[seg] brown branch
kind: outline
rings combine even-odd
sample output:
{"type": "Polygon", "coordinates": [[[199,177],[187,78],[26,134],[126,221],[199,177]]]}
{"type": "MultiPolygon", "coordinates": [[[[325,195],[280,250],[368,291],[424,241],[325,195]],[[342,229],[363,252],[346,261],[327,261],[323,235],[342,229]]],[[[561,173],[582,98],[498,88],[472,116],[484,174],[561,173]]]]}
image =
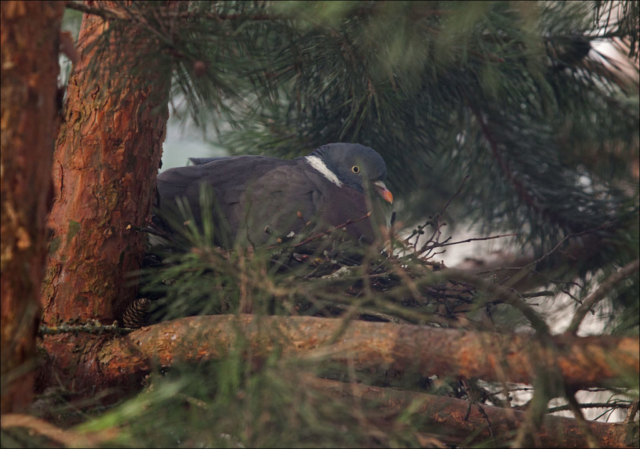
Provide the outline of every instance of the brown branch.
{"type": "Polygon", "coordinates": [[[608,293],[619,283],[631,275],[638,272],[640,265],[640,259],[636,259],[636,260],[626,265],[617,272],[613,274],[600,284],[596,291],[589,295],[577,309],[571,322],[566,331],[568,333],[575,335],[587,313],[600,301],[605,298],[608,293]]]}
{"type": "Polygon", "coordinates": [[[84,13],[98,16],[105,20],[111,20],[116,19],[123,20],[127,20],[130,18],[123,11],[116,9],[110,7],[105,5],[98,7],[90,6],[83,2],[68,2],[65,7],[67,8],[79,11],[84,13]]]}
{"type": "Polygon", "coordinates": [[[83,433],[78,433],[61,429],[41,419],[32,416],[20,414],[3,414],[0,423],[0,427],[4,430],[19,427],[29,429],[30,432],[49,439],[70,448],[78,448],[99,447],[103,443],[116,437],[118,432],[117,428],[115,427],[96,433],[89,434],[83,433]]]}
{"type": "MultiPolygon", "coordinates": [[[[440,282],[445,282],[455,280],[460,281],[474,285],[492,297],[484,302],[494,304],[503,303],[508,304],[517,309],[527,318],[535,330],[541,335],[549,335],[550,332],[547,324],[533,308],[521,299],[517,292],[511,289],[492,282],[486,279],[476,276],[464,271],[452,269],[447,269],[423,277],[416,282],[417,286],[426,285],[434,285],[440,282]]],[[[391,300],[402,296],[407,289],[405,285],[395,288],[384,293],[384,296],[391,300]]],[[[483,305],[478,302],[477,306],[483,305]]]]}
{"type": "Polygon", "coordinates": [[[519,179],[516,178],[508,162],[498,148],[498,144],[479,110],[468,101],[468,105],[475,116],[478,122],[483,135],[488,143],[494,157],[497,161],[504,175],[513,186],[520,197],[532,209],[536,211],[554,223],[557,223],[557,218],[549,213],[547,209],[543,208],[536,198],[529,194],[526,188],[519,179]]]}
{"type": "MultiPolygon", "coordinates": [[[[581,236],[587,234],[595,233],[596,231],[608,228],[612,226],[615,222],[607,222],[599,227],[575,233],[568,234],[550,250],[537,259],[530,262],[523,266],[517,267],[500,267],[500,268],[488,271],[483,271],[476,273],[479,275],[508,270],[523,270],[537,265],[545,259],[557,251],[568,239],[581,236]]],[[[574,257],[573,255],[569,254],[570,259],[574,257]]]]}
{"type": "Polygon", "coordinates": [[[639,399],[636,398],[631,404],[628,411],[624,421],[625,424],[628,424],[632,423],[638,411],[639,407],[639,399]]]}
{"type": "MultiPolygon", "coordinates": [[[[623,402],[614,401],[610,402],[586,403],[578,403],[578,408],[582,409],[595,408],[618,409],[628,409],[632,407],[632,403],[628,402],[623,402]]],[[[568,404],[552,407],[548,408],[548,413],[555,413],[563,411],[571,411],[571,406],[568,404]]]]}
{"type": "MultiPolygon", "coordinates": [[[[162,11],[164,17],[175,17],[185,19],[202,19],[204,18],[218,21],[231,20],[244,20],[259,21],[282,20],[292,19],[295,17],[278,14],[267,14],[263,13],[253,14],[231,14],[209,13],[202,11],[162,11]]],[[[67,3],[66,7],[70,9],[76,10],[84,13],[98,16],[105,20],[132,20],[132,17],[116,9],[105,6],[98,7],[90,6],[85,3],[72,1],[67,3]]]]}
{"type": "Polygon", "coordinates": [[[63,323],[59,325],[54,325],[50,326],[44,325],[40,325],[38,329],[38,336],[68,333],[87,333],[96,335],[109,334],[127,334],[136,329],[125,327],[120,327],[116,321],[111,325],[102,325],[99,321],[95,320],[95,321],[83,324],[76,325],[67,323],[63,323]]]}
{"type": "MultiPolygon", "coordinates": [[[[200,10],[195,11],[161,11],[162,15],[167,18],[196,19],[206,19],[218,21],[235,20],[264,21],[286,20],[305,19],[314,22],[318,21],[317,16],[310,14],[295,14],[251,13],[248,14],[236,13],[227,14],[223,13],[207,12],[200,10]]],[[[98,7],[90,6],[84,3],[71,1],[67,3],[66,7],[75,10],[88,14],[96,15],[106,20],[130,20],[131,18],[121,12],[107,6],[98,7]]],[[[448,11],[430,9],[429,10],[411,11],[409,19],[413,20],[417,20],[422,18],[446,14],[448,11]]],[[[349,17],[366,17],[371,16],[374,12],[376,8],[358,8],[349,13],[349,17]]]]}
{"type": "MultiPolygon", "coordinates": [[[[525,412],[484,405],[481,412],[477,405],[472,405],[467,420],[463,419],[469,410],[469,403],[463,400],[425,394],[357,384],[348,384],[309,376],[304,382],[312,388],[339,397],[353,397],[373,404],[390,419],[397,417],[408,407],[423,419],[420,430],[426,430],[451,436],[468,445],[485,443],[497,435],[507,438],[514,430],[525,422],[525,412]]],[[[575,419],[546,415],[538,436],[543,447],[587,447],[588,441],[580,424],[575,419]]],[[[628,447],[625,443],[625,425],[595,422],[586,422],[586,426],[595,438],[600,447],[628,447]]],[[[447,436],[435,435],[447,442],[447,436]]],[[[505,441],[497,441],[498,446],[504,446],[505,441]]]]}
{"type": "Polygon", "coordinates": [[[598,448],[601,446],[597,440],[597,439],[591,430],[585,417],[574,394],[569,394],[566,398],[568,402],[569,407],[579,425],[579,429],[581,430],[585,437],[585,439],[589,448],[598,448]]]}
{"type": "Polygon", "coordinates": [[[576,388],[608,385],[622,375],[637,376],[639,369],[639,343],[637,338],[618,338],[607,336],[579,338],[572,336],[551,337],[556,349],[540,343],[536,338],[521,334],[506,335],[383,323],[356,321],[351,324],[332,346],[327,345],[342,324],[342,320],[307,317],[285,317],[244,315],[238,316],[223,315],[184,318],[140,329],[125,336],[109,339],[105,337],[58,335],[44,337],[47,347],[55,351],[56,359],[41,368],[41,375],[55,382],[56,372],[63,371],[78,363],[68,348],[73,347],[73,338],[85,338],[79,343],[86,348],[74,379],[78,386],[125,386],[152,370],[154,366],[168,367],[178,363],[195,363],[223,358],[241,340],[255,357],[265,357],[280,349],[285,355],[345,364],[352,361],[356,369],[416,371],[425,376],[434,375],[467,378],[477,377],[489,381],[502,381],[501,369],[509,382],[531,383],[541,361],[558,367],[566,385],[576,388]]]}
{"type": "Polygon", "coordinates": [[[447,242],[439,243],[437,242],[423,249],[427,250],[428,249],[433,249],[441,247],[454,245],[476,241],[483,241],[501,238],[515,236],[519,233],[510,233],[508,234],[500,235],[484,237],[475,238],[471,238],[461,241],[451,242],[445,243],[447,242]]]}

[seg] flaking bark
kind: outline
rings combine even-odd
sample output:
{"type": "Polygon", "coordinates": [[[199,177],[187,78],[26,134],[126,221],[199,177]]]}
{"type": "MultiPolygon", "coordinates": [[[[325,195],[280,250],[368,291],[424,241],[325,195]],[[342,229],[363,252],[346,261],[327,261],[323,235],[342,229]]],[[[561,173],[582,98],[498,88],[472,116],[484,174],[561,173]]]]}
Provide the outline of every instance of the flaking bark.
{"type": "Polygon", "coordinates": [[[109,26],[100,17],[85,15],[78,40],[79,61],[70,78],[64,123],[60,129],[55,155],[53,176],[55,196],[49,223],[54,231],[49,247],[49,255],[43,291],[44,321],[49,324],[75,319],[95,319],[110,325],[124,310],[133,297],[134,289],[127,275],[138,269],[144,249],[144,237],[133,229],[145,226],[149,215],[168,117],[169,73],[162,73],[151,81],[134,76],[125,70],[110,72],[109,67],[124,63],[136,64],[138,48],[123,41],[116,41],[114,36],[108,37],[122,50],[116,62],[112,52],[97,53],[92,45],[109,26]],[[98,79],[92,78],[89,68],[96,65],[98,79]]]}
{"type": "MultiPolygon", "coordinates": [[[[377,410],[384,411],[387,419],[394,419],[410,406],[413,413],[420,417],[420,430],[438,434],[444,441],[448,441],[447,437],[454,437],[453,444],[465,442],[465,445],[487,443],[491,446],[504,446],[514,431],[525,422],[526,416],[525,412],[486,405],[473,404],[459,399],[357,384],[348,384],[309,376],[304,383],[312,388],[340,397],[358,398],[375,404],[377,410]]],[[[546,415],[543,424],[537,434],[542,447],[554,447],[579,448],[588,446],[588,441],[581,426],[575,419],[546,415]]],[[[629,447],[625,442],[626,431],[625,425],[599,422],[588,422],[588,427],[600,447],[629,447]]]]}
{"type": "Polygon", "coordinates": [[[46,251],[46,218],[50,203],[52,152],[55,132],[59,34],[65,2],[43,2],[3,1],[1,5],[1,157],[0,161],[1,217],[1,350],[2,391],[1,412],[19,411],[31,402],[34,379],[35,338],[39,311],[39,294],[46,251]]]}
{"type": "MultiPolygon", "coordinates": [[[[224,315],[184,318],[147,327],[118,338],[78,336],[75,342],[68,336],[55,335],[48,337],[50,347],[59,356],[58,369],[76,369],[75,380],[78,386],[123,387],[137,388],[137,380],[155,367],[169,367],[179,363],[196,363],[224,358],[241,336],[253,358],[263,358],[280,349],[284,355],[296,356],[310,360],[325,360],[338,363],[352,363],[358,370],[417,372],[425,376],[432,375],[523,383],[532,383],[537,373],[547,375],[548,367],[556,367],[566,386],[576,388],[607,385],[624,375],[637,376],[639,371],[639,341],[635,338],[554,336],[553,347],[546,346],[533,336],[495,334],[407,325],[358,321],[351,322],[340,336],[336,334],[343,327],[343,320],[308,317],[262,317],[251,315],[232,316],[224,315]],[[84,347],[82,366],[75,366],[70,348],[76,346],[84,347]],[[337,336],[334,345],[328,344],[337,336]]],[[[57,373],[47,368],[53,382],[57,373]]]]}

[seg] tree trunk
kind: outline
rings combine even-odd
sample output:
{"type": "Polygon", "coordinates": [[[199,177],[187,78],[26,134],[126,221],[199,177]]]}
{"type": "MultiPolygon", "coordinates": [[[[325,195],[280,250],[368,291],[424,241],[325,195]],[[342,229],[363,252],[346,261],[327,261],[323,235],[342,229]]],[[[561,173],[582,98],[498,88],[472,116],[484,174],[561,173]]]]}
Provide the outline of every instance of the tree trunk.
{"type": "Polygon", "coordinates": [[[38,297],[46,251],[46,217],[50,202],[52,154],[55,128],[58,63],[58,45],[64,2],[33,2],[10,1],[1,3],[1,155],[0,164],[1,214],[1,352],[2,391],[1,412],[19,411],[31,402],[34,377],[35,340],[39,308],[38,297]]]}
{"type": "MultiPolygon", "coordinates": [[[[108,38],[109,51],[101,51],[95,43],[112,25],[96,16],[84,14],[77,47],[79,58],[69,82],[64,122],[59,131],[53,166],[54,201],[49,223],[53,230],[42,293],[43,321],[49,325],[76,320],[84,321],[92,320],[112,324],[134,298],[135,288],[129,275],[139,269],[144,251],[145,237],[135,228],[147,226],[166,129],[170,80],[170,73],[165,70],[152,77],[137,68],[141,42],[137,25],[128,23],[123,35],[111,34],[108,38]]],[[[84,354],[97,342],[87,334],[63,334],[44,337],[42,345],[48,358],[44,377],[38,377],[38,390],[57,384],[62,380],[70,391],[77,391],[91,384],[91,379],[81,374],[85,371],[84,354]]],[[[116,9],[125,7],[120,3],[106,2],[116,9]]],[[[156,43],[143,42],[152,46],[156,43]]]]}
{"type": "MultiPolygon", "coordinates": [[[[137,49],[128,40],[116,40],[112,34],[110,44],[119,48],[121,52],[116,61],[112,53],[97,52],[91,46],[110,25],[97,16],[84,15],[78,43],[80,57],[69,82],[64,124],[60,129],[54,159],[54,203],[49,222],[54,231],[50,246],[43,292],[44,321],[49,325],[76,318],[82,321],[93,319],[110,324],[115,320],[132,299],[135,291],[127,275],[139,268],[144,248],[144,237],[134,229],[144,227],[148,218],[166,130],[169,77],[170,73],[162,73],[153,80],[133,76],[126,68],[133,69],[137,59],[137,49]],[[122,66],[124,60],[128,67],[109,74],[109,66],[122,66]],[[97,78],[92,75],[90,67],[97,63],[97,78]]],[[[131,25],[130,37],[139,31],[131,25]]]]}

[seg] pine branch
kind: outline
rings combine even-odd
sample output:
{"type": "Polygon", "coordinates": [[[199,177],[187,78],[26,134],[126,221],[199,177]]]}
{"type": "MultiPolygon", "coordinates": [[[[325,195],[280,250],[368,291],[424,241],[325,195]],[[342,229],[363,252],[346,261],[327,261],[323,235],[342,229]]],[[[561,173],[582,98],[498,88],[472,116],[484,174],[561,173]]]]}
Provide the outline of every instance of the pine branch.
{"type": "MultiPolygon", "coordinates": [[[[219,21],[232,21],[236,20],[247,21],[277,21],[284,20],[305,19],[313,22],[317,21],[317,17],[309,14],[294,13],[290,14],[264,13],[228,13],[206,12],[201,10],[193,11],[178,11],[162,10],[162,17],[168,19],[177,18],[189,20],[195,19],[200,20],[205,19],[219,21]]],[[[67,8],[89,14],[96,15],[106,20],[131,20],[131,18],[121,11],[104,5],[99,7],[92,6],[79,2],[71,1],[66,4],[67,8]]],[[[416,11],[412,17],[414,21],[425,17],[430,17],[443,15],[449,12],[445,10],[430,9],[416,11]]],[[[364,7],[362,8],[356,8],[348,12],[348,17],[367,17],[375,13],[376,7],[364,7]]]]}
{"type": "MultiPolygon", "coordinates": [[[[3,414],[0,425],[3,432],[14,428],[22,428],[29,429],[30,435],[35,435],[49,439],[59,445],[70,448],[86,448],[101,447],[110,440],[116,438],[119,432],[116,428],[112,428],[97,432],[88,433],[62,429],[53,425],[48,422],[30,415],[16,414],[3,414]]],[[[39,446],[43,442],[34,442],[35,446],[39,446]]]]}
{"type": "MultiPolygon", "coordinates": [[[[328,393],[333,396],[366,400],[367,405],[380,412],[388,419],[396,418],[408,407],[422,419],[421,426],[448,435],[464,436],[465,444],[482,444],[489,440],[501,447],[515,428],[521,427],[527,418],[525,412],[484,405],[471,405],[467,401],[445,397],[359,384],[350,384],[307,376],[303,382],[311,388],[328,393]],[[496,434],[501,440],[493,440],[496,434]]],[[[574,419],[546,416],[544,425],[540,429],[537,435],[543,447],[586,447],[589,439],[583,430],[583,426],[574,419]],[[557,429],[562,429],[562,435],[558,434],[557,429]]],[[[600,447],[625,447],[625,425],[596,422],[586,422],[586,427],[595,438],[600,447]]]]}
{"type": "Polygon", "coordinates": [[[98,16],[106,20],[129,20],[128,15],[122,10],[104,5],[99,7],[91,6],[83,2],[68,1],[65,6],[67,8],[89,14],[98,16]]]}
{"type": "MultiPolygon", "coordinates": [[[[583,403],[577,403],[578,407],[582,409],[595,408],[620,409],[628,409],[632,407],[632,403],[630,402],[610,401],[612,402],[583,403]]],[[[560,406],[552,407],[548,408],[548,413],[555,413],[563,411],[570,411],[572,407],[568,404],[560,406]]]]}
{"type": "MultiPolygon", "coordinates": [[[[356,369],[414,370],[425,376],[477,377],[489,381],[531,382],[541,361],[550,366],[558,366],[566,386],[577,387],[609,385],[625,373],[637,375],[639,370],[639,341],[635,338],[594,337],[582,338],[567,336],[552,338],[553,345],[564,350],[556,352],[535,338],[521,334],[505,335],[382,323],[352,321],[334,344],[327,346],[343,325],[343,320],[306,317],[261,317],[252,315],[191,317],[157,324],[99,344],[85,346],[91,349],[83,354],[83,369],[78,371],[76,381],[80,384],[125,385],[133,379],[149,372],[156,362],[165,368],[180,363],[196,363],[223,358],[241,339],[248,344],[254,357],[265,357],[277,350],[288,356],[300,357],[307,361],[322,360],[341,364],[352,363],[356,369]]],[[[44,378],[55,377],[55,369],[48,365],[42,374],[44,378]]],[[[64,364],[63,357],[73,357],[63,351],[56,362],[64,364]]],[[[65,336],[49,336],[58,340],[62,343],[65,336]]]]}
{"type": "Polygon", "coordinates": [[[95,335],[110,334],[121,335],[125,335],[133,331],[135,329],[124,327],[120,327],[117,322],[111,325],[103,325],[98,322],[88,322],[90,323],[78,324],[71,324],[65,323],[55,326],[40,325],[38,332],[39,336],[63,334],[73,333],[71,334],[85,333],[95,335]]]}
{"type": "Polygon", "coordinates": [[[594,292],[587,297],[576,311],[572,320],[565,333],[576,335],[580,325],[588,312],[592,310],[595,305],[607,296],[618,284],[629,276],[637,273],[640,266],[640,259],[636,259],[635,261],[631,262],[612,275],[603,282],[600,285],[594,292]]]}
{"type": "Polygon", "coordinates": [[[498,144],[486,123],[484,118],[479,110],[468,101],[469,106],[473,112],[485,138],[488,143],[492,153],[501,169],[503,174],[506,178],[514,187],[516,191],[523,201],[533,210],[542,216],[545,216],[555,223],[558,221],[555,216],[549,214],[549,211],[542,207],[538,200],[530,194],[513,172],[507,161],[498,147],[498,144]]]}

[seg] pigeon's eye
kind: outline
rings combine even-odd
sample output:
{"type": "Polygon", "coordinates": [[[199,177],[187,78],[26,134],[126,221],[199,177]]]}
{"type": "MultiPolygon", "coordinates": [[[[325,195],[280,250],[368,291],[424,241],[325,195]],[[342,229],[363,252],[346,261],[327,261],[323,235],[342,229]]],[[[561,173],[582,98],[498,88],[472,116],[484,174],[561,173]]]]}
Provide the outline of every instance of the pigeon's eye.
{"type": "Polygon", "coordinates": [[[353,173],[358,174],[360,171],[360,167],[356,165],[354,165],[351,169],[353,173]]]}

